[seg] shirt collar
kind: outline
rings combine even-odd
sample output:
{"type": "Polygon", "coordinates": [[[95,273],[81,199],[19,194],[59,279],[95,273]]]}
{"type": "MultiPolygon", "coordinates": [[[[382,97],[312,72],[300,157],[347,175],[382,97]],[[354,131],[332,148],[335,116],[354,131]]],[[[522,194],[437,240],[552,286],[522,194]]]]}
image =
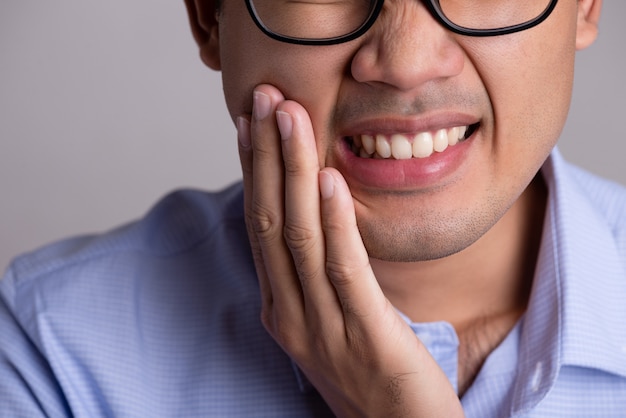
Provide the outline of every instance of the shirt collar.
{"type": "Polygon", "coordinates": [[[570,169],[555,149],[542,169],[549,193],[541,246],[532,292],[521,335],[518,374],[513,394],[512,404],[514,415],[529,410],[545,397],[555,382],[561,366],[576,366],[596,369],[626,377],[626,328],[624,324],[626,313],[626,272],[611,229],[583,189],[569,173],[570,169]]]}

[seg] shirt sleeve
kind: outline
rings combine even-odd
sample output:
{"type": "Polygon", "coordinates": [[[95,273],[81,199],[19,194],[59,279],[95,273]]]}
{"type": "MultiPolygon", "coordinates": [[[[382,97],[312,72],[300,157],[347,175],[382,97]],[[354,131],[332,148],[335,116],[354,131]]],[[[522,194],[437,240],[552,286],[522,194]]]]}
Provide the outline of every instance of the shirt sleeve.
{"type": "Polygon", "coordinates": [[[47,361],[28,334],[18,319],[16,311],[17,307],[12,303],[11,296],[14,292],[14,282],[12,272],[10,268],[0,283],[0,418],[66,417],[71,415],[68,405],[64,398],[62,391],[47,361]]]}

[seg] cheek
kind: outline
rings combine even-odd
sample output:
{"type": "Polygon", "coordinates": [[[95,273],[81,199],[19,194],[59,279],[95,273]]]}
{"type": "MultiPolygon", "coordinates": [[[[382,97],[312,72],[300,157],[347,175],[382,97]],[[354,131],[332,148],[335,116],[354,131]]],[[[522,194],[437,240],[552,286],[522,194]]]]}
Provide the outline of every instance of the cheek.
{"type": "Polygon", "coordinates": [[[243,114],[251,112],[252,104],[252,90],[260,81],[264,72],[263,63],[259,57],[255,56],[254,51],[258,51],[262,46],[260,36],[262,36],[248,16],[242,10],[238,13],[227,8],[222,14],[219,27],[221,71],[223,88],[227,107],[232,118],[234,119],[243,114]]]}
{"type": "Polygon", "coordinates": [[[557,141],[566,120],[572,93],[575,46],[575,27],[560,16],[554,15],[555,19],[548,21],[532,30],[514,35],[473,41],[468,47],[475,57],[475,65],[489,96],[492,107],[493,153],[507,157],[498,159],[504,164],[503,170],[515,167],[527,177],[539,168],[557,141]]]}
{"type": "Polygon", "coordinates": [[[258,30],[251,21],[247,23],[239,23],[237,27],[224,26],[220,33],[223,51],[221,57],[223,86],[227,104],[231,117],[235,118],[244,113],[250,113],[252,106],[252,91],[259,84],[266,83],[277,87],[287,99],[298,101],[309,111],[317,132],[325,128],[329,115],[335,105],[338,91],[348,60],[345,53],[345,48],[337,47],[306,47],[279,42],[271,39],[258,30]],[[242,31],[241,24],[246,26],[242,31]]]}

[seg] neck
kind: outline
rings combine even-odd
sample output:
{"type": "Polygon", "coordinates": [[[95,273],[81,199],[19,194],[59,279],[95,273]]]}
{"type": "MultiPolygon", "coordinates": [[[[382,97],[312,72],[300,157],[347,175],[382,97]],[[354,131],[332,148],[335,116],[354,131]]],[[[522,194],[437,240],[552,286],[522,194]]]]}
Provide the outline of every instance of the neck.
{"type": "Polygon", "coordinates": [[[517,319],[526,309],[540,242],[547,194],[543,179],[538,175],[514,204],[496,224],[476,242],[461,252],[442,259],[415,263],[394,263],[371,259],[372,266],[384,292],[392,304],[415,322],[449,321],[459,333],[479,321],[504,317],[517,319]]]}

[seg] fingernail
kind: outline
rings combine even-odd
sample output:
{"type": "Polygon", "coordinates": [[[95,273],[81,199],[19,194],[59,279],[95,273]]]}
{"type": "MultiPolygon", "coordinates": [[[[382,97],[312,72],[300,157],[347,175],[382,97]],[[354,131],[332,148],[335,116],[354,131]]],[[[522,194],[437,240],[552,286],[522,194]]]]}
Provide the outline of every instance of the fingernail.
{"type": "Polygon", "coordinates": [[[324,171],[320,171],[319,176],[320,191],[322,199],[329,199],[333,197],[334,193],[334,180],[332,175],[324,171]]]}
{"type": "Polygon", "coordinates": [[[251,143],[250,134],[250,127],[249,122],[245,117],[238,117],[236,122],[237,130],[237,134],[240,145],[244,148],[249,148],[251,143]]]}
{"type": "Polygon", "coordinates": [[[261,120],[265,118],[269,115],[271,106],[271,102],[270,98],[267,94],[257,91],[255,91],[253,95],[254,101],[253,107],[254,115],[257,120],[261,120]]]}
{"type": "Polygon", "coordinates": [[[277,111],[276,114],[277,122],[280,133],[283,140],[287,140],[291,137],[293,128],[293,121],[291,116],[289,113],[282,111],[277,111]]]}

